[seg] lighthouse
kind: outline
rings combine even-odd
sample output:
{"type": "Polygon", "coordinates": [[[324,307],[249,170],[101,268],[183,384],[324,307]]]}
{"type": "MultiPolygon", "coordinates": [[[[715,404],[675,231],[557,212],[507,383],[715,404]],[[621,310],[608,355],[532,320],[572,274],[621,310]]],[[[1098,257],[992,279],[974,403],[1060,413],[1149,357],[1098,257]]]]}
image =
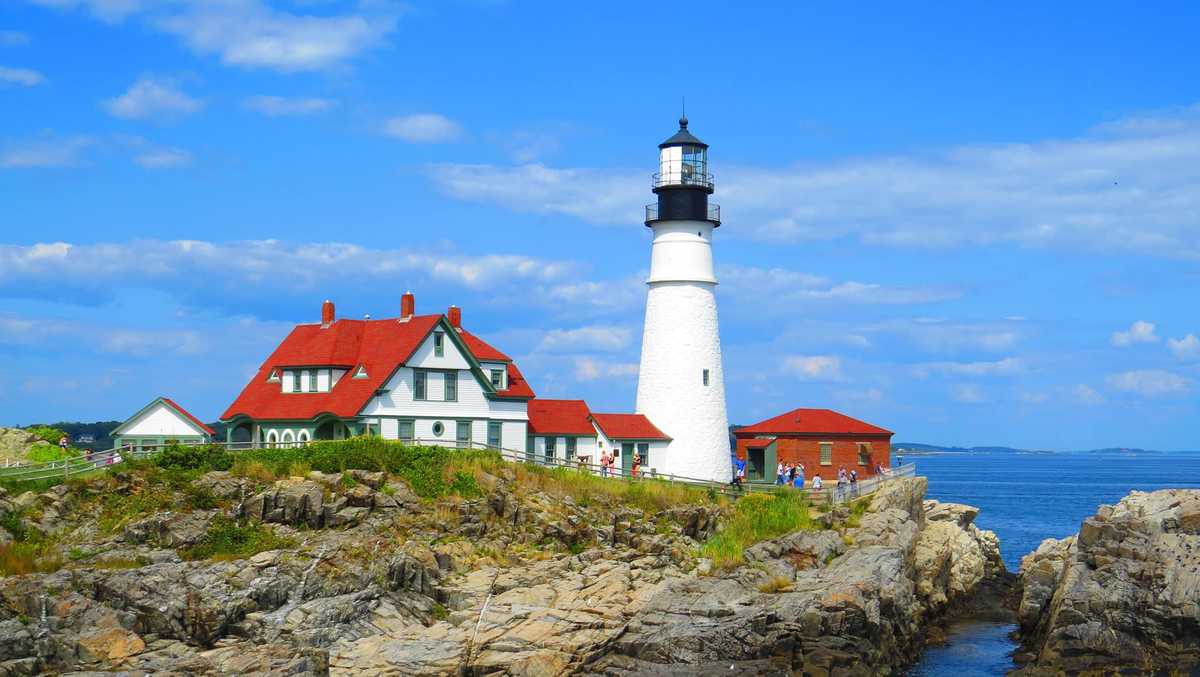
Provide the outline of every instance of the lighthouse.
{"type": "Polygon", "coordinates": [[[717,283],[713,266],[712,243],[714,231],[720,224],[720,206],[708,203],[715,186],[707,164],[707,145],[689,132],[687,116],[680,118],[678,131],[659,146],[659,170],[653,177],[652,188],[658,202],[646,206],[645,225],[654,232],[637,396],[636,408],[672,439],[666,452],[651,460],[650,466],[660,473],[710,480],[730,481],[732,470],[715,290],[717,283]]]}

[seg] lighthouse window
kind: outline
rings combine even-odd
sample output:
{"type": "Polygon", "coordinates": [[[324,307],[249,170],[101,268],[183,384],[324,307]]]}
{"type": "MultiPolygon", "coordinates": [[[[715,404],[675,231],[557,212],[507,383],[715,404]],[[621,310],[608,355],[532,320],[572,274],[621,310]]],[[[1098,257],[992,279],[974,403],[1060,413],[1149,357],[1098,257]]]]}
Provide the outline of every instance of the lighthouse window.
{"type": "Polygon", "coordinates": [[[702,371],[702,381],[704,386],[709,386],[710,382],[710,372],[707,368],[702,371]]]}

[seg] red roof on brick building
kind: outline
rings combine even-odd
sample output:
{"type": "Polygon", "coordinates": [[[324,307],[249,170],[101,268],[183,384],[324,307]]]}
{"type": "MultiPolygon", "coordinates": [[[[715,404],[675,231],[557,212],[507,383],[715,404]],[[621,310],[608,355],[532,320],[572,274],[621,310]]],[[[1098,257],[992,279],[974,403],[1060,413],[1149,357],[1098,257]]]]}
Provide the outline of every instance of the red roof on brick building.
{"type": "MultiPolygon", "coordinates": [[[[399,367],[409,359],[433,329],[441,323],[443,315],[424,315],[406,319],[354,320],[339,319],[325,328],[320,324],[297,325],[262,365],[253,378],[222,416],[223,421],[242,414],[260,420],[309,420],[323,413],[344,417],[355,417],[399,367]],[[293,367],[341,367],[348,370],[327,393],[283,393],[278,380],[267,380],[273,370],[293,367]],[[353,378],[360,367],[366,372],[366,378],[353,378]]],[[[499,351],[464,331],[458,334],[476,360],[506,361],[509,388],[496,394],[500,397],[523,398],[533,397],[533,391],[515,365],[499,351]]]]}
{"type": "Polygon", "coordinates": [[[789,434],[832,434],[855,435],[892,435],[891,431],[862,421],[828,409],[814,409],[800,408],[754,424],[736,429],[734,434],[740,437],[745,435],[764,434],[774,435],[789,434]]]}
{"type": "Polygon", "coordinates": [[[600,429],[609,439],[620,440],[670,440],[671,438],[665,434],[653,424],[643,414],[592,414],[592,418],[600,429]]]}
{"type": "Polygon", "coordinates": [[[568,435],[595,436],[595,430],[590,421],[590,410],[584,400],[567,400],[533,399],[528,402],[529,434],[544,435],[568,435]]]}

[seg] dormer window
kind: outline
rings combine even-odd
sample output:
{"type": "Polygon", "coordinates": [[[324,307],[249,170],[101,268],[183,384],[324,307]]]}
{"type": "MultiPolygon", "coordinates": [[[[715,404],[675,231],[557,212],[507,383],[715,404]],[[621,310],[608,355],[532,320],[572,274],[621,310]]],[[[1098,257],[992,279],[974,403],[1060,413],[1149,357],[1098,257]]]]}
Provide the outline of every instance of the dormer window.
{"type": "Polygon", "coordinates": [[[364,365],[360,365],[354,372],[353,378],[358,379],[368,378],[368,373],[364,365]]]}
{"type": "Polygon", "coordinates": [[[444,343],[445,335],[441,332],[434,332],[434,353],[436,357],[444,357],[444,343]]]}
{"type": "Polygon", "coordinates": [[[267,381],[270,382],[280,382],[280,374],[278,369],[272,369],[269,373],[267,381]]]}
{"type": "Polygon", "coordinates": [[[494,369],[496,368],[490,370],[490,378],[492,386],[497,390],[504,390],[504,383],[505,371],[502,369],[494,369]]]}
{"type": "Polygon", "coordinates": [[[292,382],[292,392],[298,393],[302,391],[302,385],[301,370],[291,370],[292,382]]]}
{"type": "Polygon", "coordinates": [[[309,392],[318,392],[318,370],[311,370],[308,372],[309,378],[309,392]]]}

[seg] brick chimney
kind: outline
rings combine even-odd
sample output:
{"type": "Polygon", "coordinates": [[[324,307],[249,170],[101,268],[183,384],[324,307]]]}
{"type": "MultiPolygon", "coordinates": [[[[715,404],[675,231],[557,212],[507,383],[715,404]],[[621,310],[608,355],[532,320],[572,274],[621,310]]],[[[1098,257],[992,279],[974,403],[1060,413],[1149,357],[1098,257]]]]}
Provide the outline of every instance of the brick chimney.
{"type": "Polygon", "coordinates": [[[403,294],[401,300],[401,319],[406,320],[411,319],[415,313],[415,295],[410,291],[403,294]]]}
{"type": "Polygon", "coordinates": [[[321,322],[322,328],[327,328],[332,325],[335,320],[335,307],[333,302],[327,299],[322,303],[321,316],[321,322]]]}
{"type": "Polygon", "coordinates": [[[447,317],[450,325],[456,329],[462,329],[462,311],[458,306],[451,305],[447,312],[447,317]]]}

